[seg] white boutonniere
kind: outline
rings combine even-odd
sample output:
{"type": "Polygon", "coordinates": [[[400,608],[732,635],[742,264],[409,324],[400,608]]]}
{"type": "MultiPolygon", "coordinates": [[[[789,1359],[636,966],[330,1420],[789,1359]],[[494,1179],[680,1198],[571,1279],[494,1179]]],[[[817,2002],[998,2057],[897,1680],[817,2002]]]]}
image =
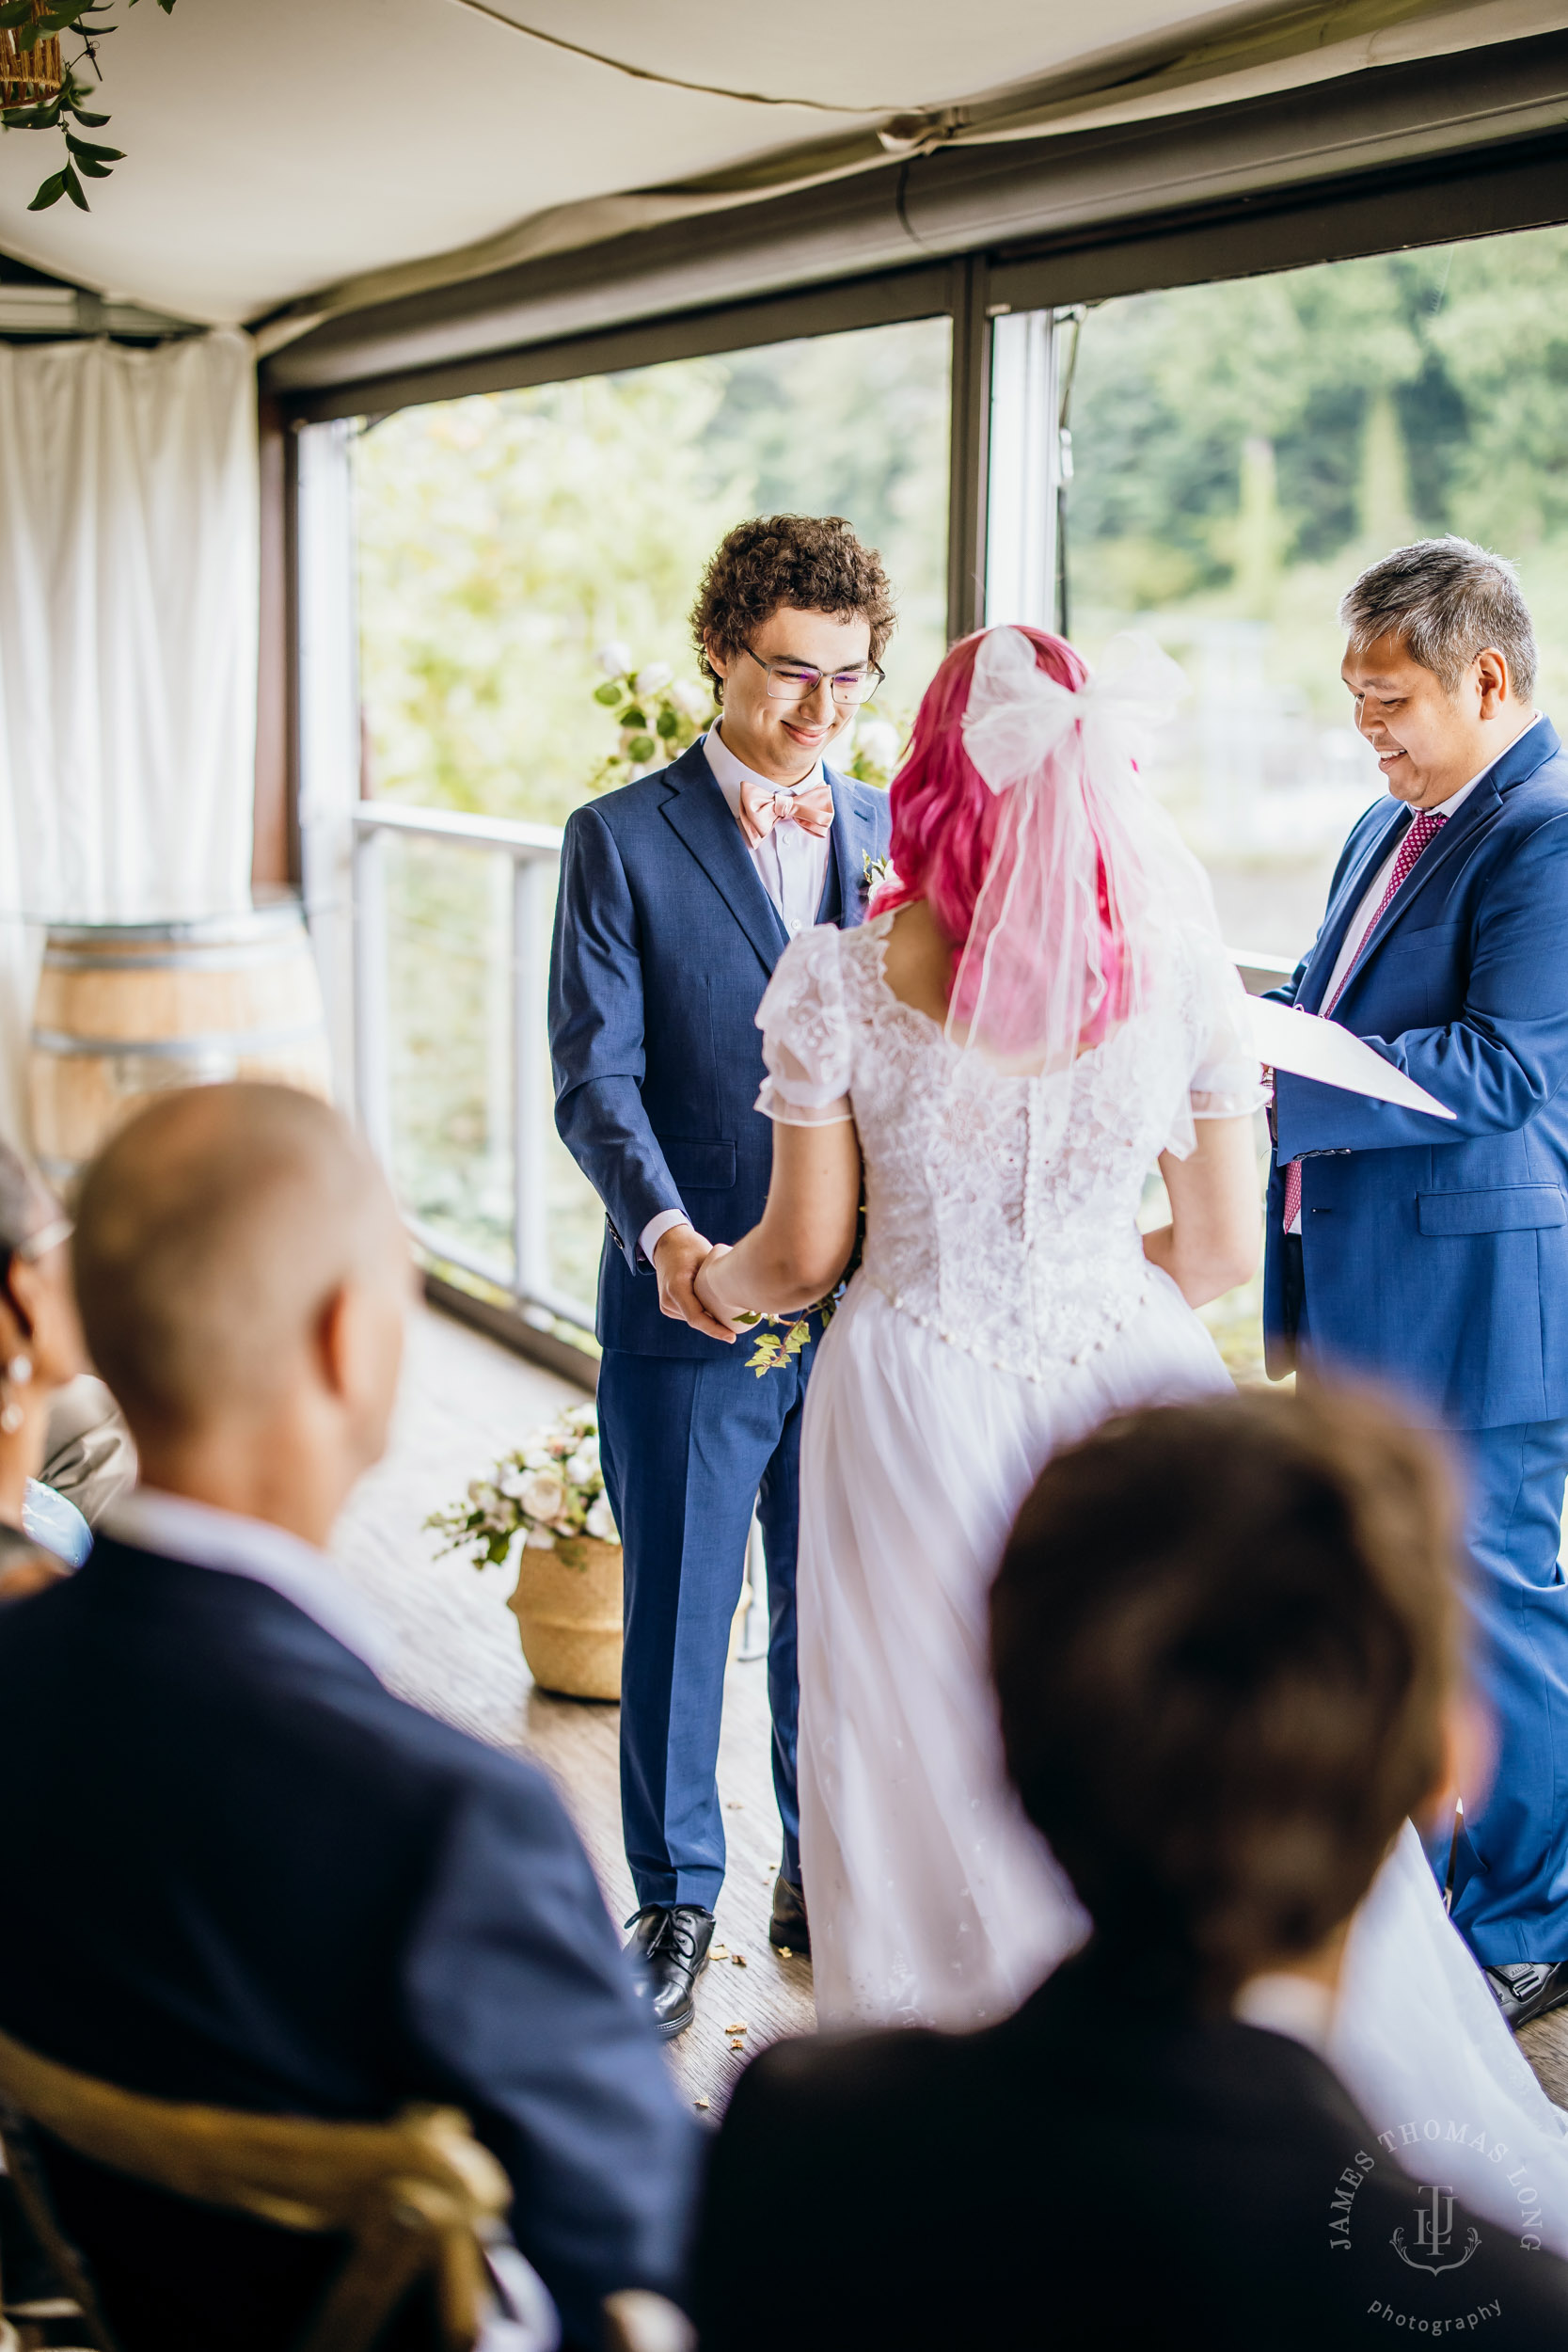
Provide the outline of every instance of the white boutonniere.
{"type": "Polygon", "coordinates": [[[881,885],[894,883],[897,880],[890,858],[886,855],[873,858],[868,851],[864,856],[861,891],[862,898],[867,900],[881,885]]]}

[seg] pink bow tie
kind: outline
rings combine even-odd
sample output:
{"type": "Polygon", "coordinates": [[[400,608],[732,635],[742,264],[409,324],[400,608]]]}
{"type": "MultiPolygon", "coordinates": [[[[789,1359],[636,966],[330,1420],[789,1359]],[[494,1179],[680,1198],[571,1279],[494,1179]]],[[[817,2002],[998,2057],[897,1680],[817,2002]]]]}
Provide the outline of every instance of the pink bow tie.
{"type": "Polygon", "coordinates": [[[830,831],[834,817],[832,791],[826,782],[804,788],[773,788],[747,780],[739,787],[739,821],[748,848],[755,848],[778,821],[790,819],[814,835],[822,836],[830,831]]]}

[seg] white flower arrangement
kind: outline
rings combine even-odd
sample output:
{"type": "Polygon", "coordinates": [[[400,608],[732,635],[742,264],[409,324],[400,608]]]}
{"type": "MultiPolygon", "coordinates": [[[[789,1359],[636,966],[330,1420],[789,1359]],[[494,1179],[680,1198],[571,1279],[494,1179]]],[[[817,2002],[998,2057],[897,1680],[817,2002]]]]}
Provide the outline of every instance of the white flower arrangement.
{"type": "Polygon", "coordinates": [[[514,1450],[499,1457],[489,1472],[470,1481],[465,1500],[431,1514],[424,1526],[446,1536],[441,1551],[467,1549],[476,1566],[504,1563],[519,1534],[525,1548],[545,1549],[585,1536],[612,1545],[620,1540],[607,1493],[600,1461],[596,1403],[568,1407],[551,1423],[530,1432],[514,1450]]]}
{"type": "Polygon", "coordinates": [[[629,648],[617,641],[603,647],[596,660],[606,678],[594,691],[594,701],[614,714],[619,732],[618,748],[602,761],[589,781],[588,789],[594,793],[626,783],[681,755],[713,721],[715,713],[711,693],[697,682],[676,677],[671,664],[659,660],[635,667],[629,648]]]}

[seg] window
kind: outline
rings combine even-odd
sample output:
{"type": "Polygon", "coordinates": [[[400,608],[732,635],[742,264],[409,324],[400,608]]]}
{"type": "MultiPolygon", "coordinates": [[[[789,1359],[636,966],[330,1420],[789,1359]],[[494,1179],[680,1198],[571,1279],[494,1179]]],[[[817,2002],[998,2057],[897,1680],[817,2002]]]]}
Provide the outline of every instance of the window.
{"type": "MultiPolygon", "coordinates": [[[[364,785],[369,801],[557,826],[582,802],[617,738],[613,718],[595,701],[601,647],[620,644],[637,666],[663,660],[696,686],[687,619],[704,564],[724,530],[750,514],[785,510],[843,513],[883,553],[901,608],[879,715],[907,721],[944,647],[950,323],[942,318],[847,332],[722,356],[406,409],[371,425],[354,450],[364,785]]],[[[386,1009],[378,1067],[386,1101],[372,1116],[401,1200],[432,1253],[566,1322],[589,1321],[603,1211],[554,1134],[543,1039],[543,957],[553,909],[553,858],[388,828],[377,835],[369,930],[380,970],[366,980],[386,1009]]]]}
{"type": "Polygon", "coordinates": [[[1548,709],[1568,677],[1568,230],[1557,228],[1110,301],[1056,320],[1056,374],[1068,403],[1071,478],[1063,485],[1059,567],[1069,629],[1093,660],[1118,628],[1148,628],[1189,671],[1194,695],[1157,755],[1153,779],[1212,875],[1225,935],[1233,946],[1294,960],[1316,933],[1333,865],[1352,821],[1384,788],[1339,678],[1338,595],[1362,565],[1410,538],[1455,531],[1517,560],[1542,643],[1541,703],[1548,709]]]}

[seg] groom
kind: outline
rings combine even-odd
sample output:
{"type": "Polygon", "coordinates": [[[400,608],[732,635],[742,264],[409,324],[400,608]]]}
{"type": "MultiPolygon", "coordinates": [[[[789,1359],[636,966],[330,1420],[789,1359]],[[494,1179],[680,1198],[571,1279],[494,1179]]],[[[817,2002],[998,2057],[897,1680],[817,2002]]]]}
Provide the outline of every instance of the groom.
{"type": "Polygon", "coordinates": [[[1463,1836],[1456,1841],[1453,1915],[1514,2026],[1568,1999],[1568,1593],[1559,1563],[1568,1446],[1568,757],[1531,701],[1536,660],[1531,620],[1509,564],[1451,536],[1402,548],[1360,575],[1339,607],[1350,638],[1341,672],[1389,789],[1350,834],[1318,939],[1280,997],[1345,1024],[1457,1114],[1451,1123],[1280,1073],[1276,1080],[1277,1153],[1269,1197],[1265,1314],[1271,1374],[1302,1364],[1372,1372],[1462,1437],[1476,1677],[1494,1721],[1497,1762],[1485,1794],[1467,1789],[1463,1836]]]}
{"type": "Polygon", "coordinates": [[[694,1979],[706,1963],[726,1856],[716,1774],[725,1662],[754,1503],[767,1550],[774,1784],[784,1836],[769,1935],[777,1945],[809,1951],[798,1847],[795,1578],[800,1423],[813,1348],[763,1378],[696,1299],[692,1279],[715,1242],[735,1242],[761,1217],[770,1172],[771,1127],[753,1106],[764,1074],[754,1014],[788,939],[815,923],[858,924],[865,914],[867,861],[886,853],[889,823],[886,796],[827,769],[823,755],[876,686],[895,612],[882,565],[842,519],[780,516],[732,530],[711,562],[691,619],[722,718],[675,763],[576,811],[566,826],[551,972],[550,1024],[558,1128],[608,1210],[598,1301],[600,1438],[607,1486],[625,1548],[625,1644],[621,1724],[623,1829],[640,1908],[630,1934],[658,2031],[670,2039],[692,2022],[694,1979]]]}

